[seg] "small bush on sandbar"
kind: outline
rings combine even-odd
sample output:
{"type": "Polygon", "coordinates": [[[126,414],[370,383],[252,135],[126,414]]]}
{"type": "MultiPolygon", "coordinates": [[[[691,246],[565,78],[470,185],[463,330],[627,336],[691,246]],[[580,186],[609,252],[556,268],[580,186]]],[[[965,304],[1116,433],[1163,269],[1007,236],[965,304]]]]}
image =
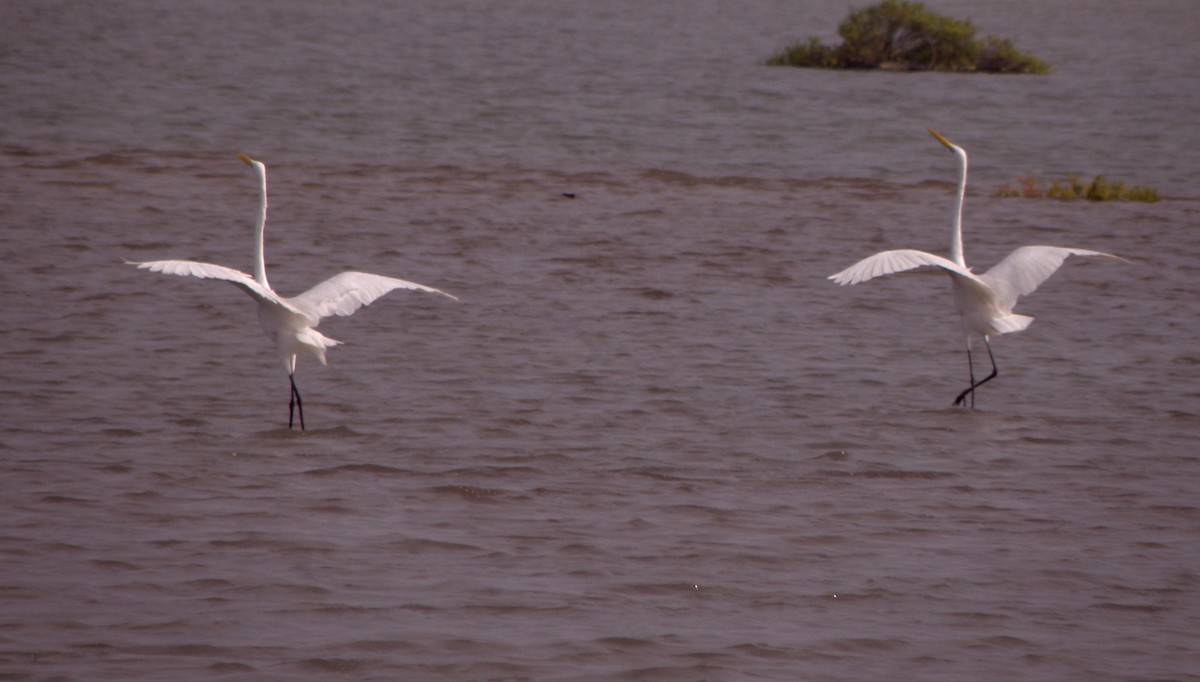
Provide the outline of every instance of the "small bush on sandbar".
{"type": "Polygon", "coordinates": [[[1136,186],[1127,187],[1123,182],[1110,182],[1102,175],[1098,175],[1089,183],[1084,183],[1078,175],[1071,174],[1062,179],[1054,179],[1044,188],[1039,180],[1031,175],[1020,178],[1016,187],[1006,184],[998,188],[993,194],[998,197],[1050,198],[1064,200],[1085,199],[1091,201],[1134,201],[1154,203],[1160,200],[1160,196],[1156,188],[1136,186]]]}
{"type": "Polygon", "coordinates": [[[1043,74],[1050,70],[1045,63],[1031,56],[1018,52],[1011,41],[990,36],[981,41],[976,39],[974,26],[970,23],[944,17],[928,10],[920,3],[897,0],[886,0],[878,5],[853,11],[838,26],[843,43],[837,47],[823,46],[816,37],[793,45],[768,59],[766,64],[822,68],[878,69],[1043,74]]]}

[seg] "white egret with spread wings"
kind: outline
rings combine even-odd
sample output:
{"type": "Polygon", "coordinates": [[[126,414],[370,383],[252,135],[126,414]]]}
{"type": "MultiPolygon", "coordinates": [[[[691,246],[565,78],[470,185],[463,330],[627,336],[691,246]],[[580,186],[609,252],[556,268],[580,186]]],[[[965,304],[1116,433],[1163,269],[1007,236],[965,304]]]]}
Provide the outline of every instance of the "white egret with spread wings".
{"type": "Polygon", "coordinates": [[[970,395],[970,406],[974,408],[976,388],[997,376],[998,372],[989,341],[990,337],[1023,330],[1033,321],[1032,317],[1015,313],[1013,309],[1019,297],[1030,294],[1056,271],[1069,256],[1088,256],[1123,261],[1118,256],[1092,250],[1051,246],[1025,246],[1018,248],[986,272],[977,275],[967,266],[963,255],[962,216],[967,176],[967,153],[930,128],[930,133],[958,159],[960,174],[949,258],[913,249],[889,250],[872,255],[828,278],[841,285],[852,285],[880,276],[926,267],[939,268],[948,274],[952,283],[955,305],[961,319],[966,345],[971,384],[956,397],[954,405],[965,404],[970,395]],[[992,365],[991,374],[976,382],[971,354],[972,336],[982,337],[992,365]]]}
{"type": "Polygon", "coordinates": [[[316,328],[322,319],[334,315],[346,317],[396,288],[439,294],[457,300],[454,296],[428,286],[404,280],[367,273],[350,271],[337,274],[295,297],[282,297],[268,285],[264,254],[264,232],[267,208],[266,165],[239,152],[238,157],[253,169],[261,186],[260,204],[255,231],[254,276],[224,266],[188,260],[161,260],[130,263],[142,269],[173,275],[222,280],[234,284],[252,297],[258,305],[258,316],[262,327],[275,346],[276,351],[288,374],[290,383],[289,412],[289,428],[293,427],[294,416],[298,412],[301,431],[304,427],[302,402],[294,377],[299,355],[310,355],[326,365],[326,350],[342,343],[318,332],[316,328]]]}

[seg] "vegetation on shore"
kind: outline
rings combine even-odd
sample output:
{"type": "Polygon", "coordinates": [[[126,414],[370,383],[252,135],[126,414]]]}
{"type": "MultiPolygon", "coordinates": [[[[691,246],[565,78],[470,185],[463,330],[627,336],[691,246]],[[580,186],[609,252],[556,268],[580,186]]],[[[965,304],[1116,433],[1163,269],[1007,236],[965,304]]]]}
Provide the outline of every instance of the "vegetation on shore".
{"type": "Polygon", "coordinates": [[[926,9],[921,3],[898,0],[885,0],[878,5],[852,11],[837,29],[844,42],[836,47],[825,46],[816,38],[798,42],[768,59],[767,65],[824,68],[874,69],[1043,74],[1049,71],[1048,65],[1036,58],[1017,51],[1011,40],[989,36],[982,40],[975,39],[975,28],[971,23],[944,17],[926,9]]]}
{"type": "Polygon", "coordinates": [[[1085,199],[1091,201],[1136,201],[1153,203],[1160,200],[1160,196],[1156,188],[1136,186],[1127,187],[1124,183],[1108,181],[1103,175],[1098,175],[1089,183],[1084,183],[1078,175],[1072,174],[1063,179],[1053,179],[1047,187],[1033,175],[1028,175],[1019,179],[1016,186],[1006,184],[998,188],[992,195],[999,197],[1048,198],[1064,200],[1085,199]]]}

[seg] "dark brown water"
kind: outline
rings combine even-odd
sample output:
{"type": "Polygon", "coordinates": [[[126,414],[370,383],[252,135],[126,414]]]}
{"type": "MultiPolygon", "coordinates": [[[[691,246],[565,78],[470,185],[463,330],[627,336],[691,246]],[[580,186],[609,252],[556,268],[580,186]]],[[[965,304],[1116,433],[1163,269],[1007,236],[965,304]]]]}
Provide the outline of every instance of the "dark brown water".
{"type": "Polygon", "coordinates": [[[0,354],[0,679],[259,680],[1200,679],[1200,454],[1197,131],[1200,8],[1183,0],[1141,3],[941,2],[931,6],[1018,42],[1056,67],[1047,78],[816,72],[758,66],[778,46],[813,33],[830,39],[847,6],[836,2],[200,3],[5,3],[0,11],[0,283],[6,296],[0,354]],[[967,148],[973,161],[966,219],[967,261],[986,267],[1020,244],[1046,243],[1114,251],[1133,263],[1072,262],[1017,308],[1037,322],[994,343],[1001,376],[980,390],[977,412],[949,408],[967,374],[945,279],[911,274],[840,289],[824,277],[877,250],[904,246],[946,252],[953,197],[954,161],[924,130],[930,125],[967,148]],[[301,361],[308,433],[286,431],[287,383],[244,295],[227,285],[140,273],[120,259],[194,258],[249,269],[256,187],[237,150],[265,160],[272,180],[266,251],[273,286],[288,295],[350,267],[411,279],[458,294],[462,303],[399,292],[321,331],[347,343],[331,352],[329,368],[301,361]],[[994,188],[1029,173],[1096,175],[1160,188],[1159,204],[1091,204],[992,198],[994,188]]]}

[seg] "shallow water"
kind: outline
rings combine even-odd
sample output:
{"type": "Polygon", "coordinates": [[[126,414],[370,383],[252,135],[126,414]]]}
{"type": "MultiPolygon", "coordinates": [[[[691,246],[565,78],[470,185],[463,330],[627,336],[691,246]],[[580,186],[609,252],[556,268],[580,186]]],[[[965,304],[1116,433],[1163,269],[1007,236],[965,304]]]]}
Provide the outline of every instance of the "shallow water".
{"type": "Polygon", "coordinates": [[[832,40],[841,3],[600,3],[251,4],[7,3],[0,11],[0,209],[5,224],[0,443],[0,669],[6,679],[607,679],[1199,679],[1198,376],[1196,130],[1199,11],[1189,2],[1153,2],[1096,13],[1087,2],[938,3],[1051,62],[1055,73],[1041,78],[802,71],[758,66],[774,48],[812,34],[832,40]],[[1001,376],[980,390],[978,411],[950,408],[967,374],[945,280],[916,274],[840,289],[824,278],[871,252],[901,246],[945,252],[953,200],[954,160],[924,132],[930,125],[967,148],[972,160],[966,223],[967,260],[987,267],[1017,244],[1051,243],[1120,253],[1133,263],[1071,262],[1017,309],[1038,319],[1027,331],[994,341],[1001,376]],[[343,341],[326,368],[300,363],[309,432],[286,430],[287,383],[245,297],[231,286],[139,273],[120,259],[194,258],[249,269],[256,188],[237,151],[265,160],[272,185],[266,251],[273,286],[289,295],[346,268],[409,278],[456,294],[462,302],[399,292],[321,331],[343,341]],[[1093,204],[994,198],[991,191],[1024,175],[1074,172],[1155,186],[1168,198],[1157,204],[1093,204]]]}

